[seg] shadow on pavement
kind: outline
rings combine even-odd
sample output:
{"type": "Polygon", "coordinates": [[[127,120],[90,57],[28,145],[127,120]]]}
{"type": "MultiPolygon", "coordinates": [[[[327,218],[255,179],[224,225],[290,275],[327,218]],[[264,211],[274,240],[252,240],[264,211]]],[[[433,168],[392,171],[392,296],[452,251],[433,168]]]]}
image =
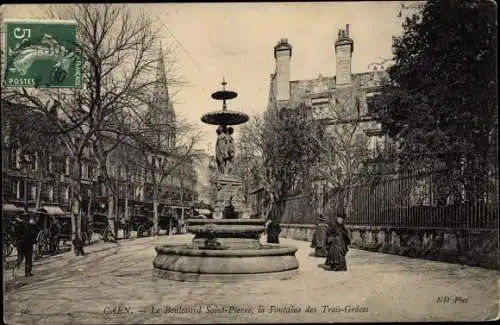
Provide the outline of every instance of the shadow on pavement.
{"type": "Polygon", "coordinates": [[[322,269],[330,271],[331,270],[330,266],[329,266],[325,264],[318,264],[318,268],[322,268],[322,269]]]}

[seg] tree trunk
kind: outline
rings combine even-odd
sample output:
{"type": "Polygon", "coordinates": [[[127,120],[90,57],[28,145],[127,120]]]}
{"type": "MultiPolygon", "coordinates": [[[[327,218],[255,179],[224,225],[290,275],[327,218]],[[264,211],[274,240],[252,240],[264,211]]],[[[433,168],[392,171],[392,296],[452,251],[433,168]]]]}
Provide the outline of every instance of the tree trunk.
{"type": "Polygon", "coordinates": [[[72,239],[81,239],[81,208],[80,210],[82,196],[81,195],[81,159],[75,158],[73,161],[71,173],[71,203],[72,225],[72,239]]]}
{"type": "Polygon", "coordinates": [[[40,208],[41,201],[42,183],[42,176],[40,175],[38,180],[37,189],[36,203],[35,208],[36,209],[40,208]]]}
{"type": "Polygon", "coordinates": [[[350,220],[351,215],[352,217],[353,207],[353,197],[354,187],[350,186],[346,189],[345,207],[345,211],[344,212],[346,215],[347,220],[350,220]]]}
{"type": "Polygon", "coordinates": [[[158,235],[158,203],[155,194],[155,198],[153,200],[153,235],[156,236],[158,235]]]}
{"type": "Polygon", "coordinates": [[[274,203],[275,203],[273,195],[269,194],[269,200],[267,206],[263,208],[264,212],[264,219],[266,219],[266,220],[272,217],[273,207],[274,209],[274,203]]]}
{"type": "Polygon", "coordinates": [[[276,221],[280,224],[284,214],[287,201],[286,199],[280,199],[275,205],[276,212],[275,215],[276,221]]]}
{"type": "Polygon", "coordinates": [[[129,200],[128,196],[129,184],[126,184],[125,198],[124,203],[124,218],[125,220],[129,220],[129,216],[128,201],[129,200]]]}
{"type": "Polygon", "coordinates": [[[87,209],[87,220],[89,223],[92,217],[92,204],[94,193],[94,183],[92,182],[91,184],[89,198],[87,209]]]}
{"type": "Polygon", "coordinates": [[[115,221],[114,223],[115,217],[115,202],[113,193],[109,194],[109,191],[108,194],[108,203],[107,216],[108,224],[109,224],[114,237],[116,238],[115,225],[115,221]]]}

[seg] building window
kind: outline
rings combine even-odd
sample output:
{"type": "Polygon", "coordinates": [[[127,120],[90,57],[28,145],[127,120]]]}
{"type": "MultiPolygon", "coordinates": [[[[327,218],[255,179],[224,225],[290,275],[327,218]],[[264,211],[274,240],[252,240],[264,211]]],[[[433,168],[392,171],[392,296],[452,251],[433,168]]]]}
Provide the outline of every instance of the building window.
{"type": "Polygon", "coordinates": [[[48,171],[51,172],[53,171],[53,158],[50,154],[48,158],[48,171]]]}
{"type": "Polygon", "coordinates": [[[38,171],[39,165],[39,156],[37,151],[33,157],[34,159],[34,170],[37,171],[38,171]]]}
{"type": "Polygon", "coordinates": [[[21,195],[21,185],[19,180],[15,181],[14,182],[13,191],[13,195],[14,195],[16,199],[20,199],[21,195]]]}
{"type": "Polygon", "coordinates": [[[17,148],[13,148],[11,154],[11,167],[14,169],[20,169],[21,167],[21,149],[17,148]]]}
{"type": "Polygon", "coordinates": [[[91,163],[90,161],[87,167],[88,173],[88,179],[93,179],[94,177],[94,169],[92,165],[92,161],[91,163]]]}
{"type": "Polygon", "coordinates": [[[100,187],[101,196],[106,196],[106,188],[105,184],[102,183],[100,187]]]}
{"type": "Polygon", "coordinates": [[[65,175],[70,175],[70,170],[71,164],[70,157],[65,157],[65,175]]]}
{"type": "Polygon", "coordinates": [[[31,185],[30,198],[31,200],[35,200],[36,199],[37,191],[37,186],[35,185],[31,185]]]}
{"type": "Polygon", "coordinates": [[[86,162],[82,162],[81,168],[82,178],[84,179],[88,179],[88,164],[86,162]]]}
{"type": "Polygon", "coordinates": [[[52,185],[49,185],[48,188],[48,198],[50,202],[53,202],[54,200],[54,189],[52,185]]]}
{"type": "Polygon", "coordinates": [[[64,202],[69,202],[69,186],[66,186],[64,190],[64,202]]]}

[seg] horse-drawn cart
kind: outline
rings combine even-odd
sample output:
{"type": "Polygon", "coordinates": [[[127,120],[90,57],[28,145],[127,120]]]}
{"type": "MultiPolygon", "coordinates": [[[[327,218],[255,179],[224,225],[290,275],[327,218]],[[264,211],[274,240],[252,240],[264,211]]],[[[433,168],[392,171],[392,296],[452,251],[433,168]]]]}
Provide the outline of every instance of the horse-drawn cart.
{"type": "Polygon", "coordinates": [[[71,216],[69,212],[63,211],[60,207],[54,206],[46,206],[48,207],[43,207],[36,210],[30,210],[29,213],[35,216],[37,231],[36,243],[34,252],[35,254],[35,258],[40,258],[47,253],[55,253],[59,248],[61,241],[66,242],[71,241],[72,231],[71,216]]]}
{"type": "Polygon", "coordinates": [[[90,234],[96,233],[99,234],[104,241],[108,241],[112,239],[114,237],[110,222],[109,221],[107,215],[103,213],[94,213],[92,216],[92,220],[90,226],[90,234]]]}
{"type": "Polygon", "coordinates": [[[135,214],[130,216],[130,219],[127,225],[128,231],[136,231],[137,233],[137,237],[146,237],[151,236],[152,232],[153,223],[152,221],[148,216],[140,214],[135,214]]]}
{"type": "Polygon", "coordinates": [[[182,232],[181,231],[181,224],[180,220],[177,216],[170,214],[167,215],[160,215],[158,219],[158,228],[162,230],[166,230],[168,235],[171,231],[173,235],[174,234],[182,232]]]}
{"type": "Polygon", "coordinates": [[[23,214],[24,210],[23,209],[12,204],[2,204],[2,216],[3,238],[3,259],[11,255],[15,246],[14,225],[14,218],[23,214]]]}

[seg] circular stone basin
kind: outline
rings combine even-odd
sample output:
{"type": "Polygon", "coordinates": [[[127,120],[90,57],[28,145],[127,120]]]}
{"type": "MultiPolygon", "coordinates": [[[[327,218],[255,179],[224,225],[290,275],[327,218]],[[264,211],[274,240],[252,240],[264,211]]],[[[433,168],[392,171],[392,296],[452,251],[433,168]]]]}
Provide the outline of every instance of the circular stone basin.
{"type": "Polygon", "coordinates": [[[238,249],[216,250],[194,249],[188,245],[168,245],[160,247],[156,247],[157,255],[153,262],[153,274],[157,277],[180,281],[201,281],[232,282],[252,280],[286,279],[298,274],[299,263],[295,256],[296,248],[292,247],[276,245],[264,245],[257,249],[238,249]]]}

